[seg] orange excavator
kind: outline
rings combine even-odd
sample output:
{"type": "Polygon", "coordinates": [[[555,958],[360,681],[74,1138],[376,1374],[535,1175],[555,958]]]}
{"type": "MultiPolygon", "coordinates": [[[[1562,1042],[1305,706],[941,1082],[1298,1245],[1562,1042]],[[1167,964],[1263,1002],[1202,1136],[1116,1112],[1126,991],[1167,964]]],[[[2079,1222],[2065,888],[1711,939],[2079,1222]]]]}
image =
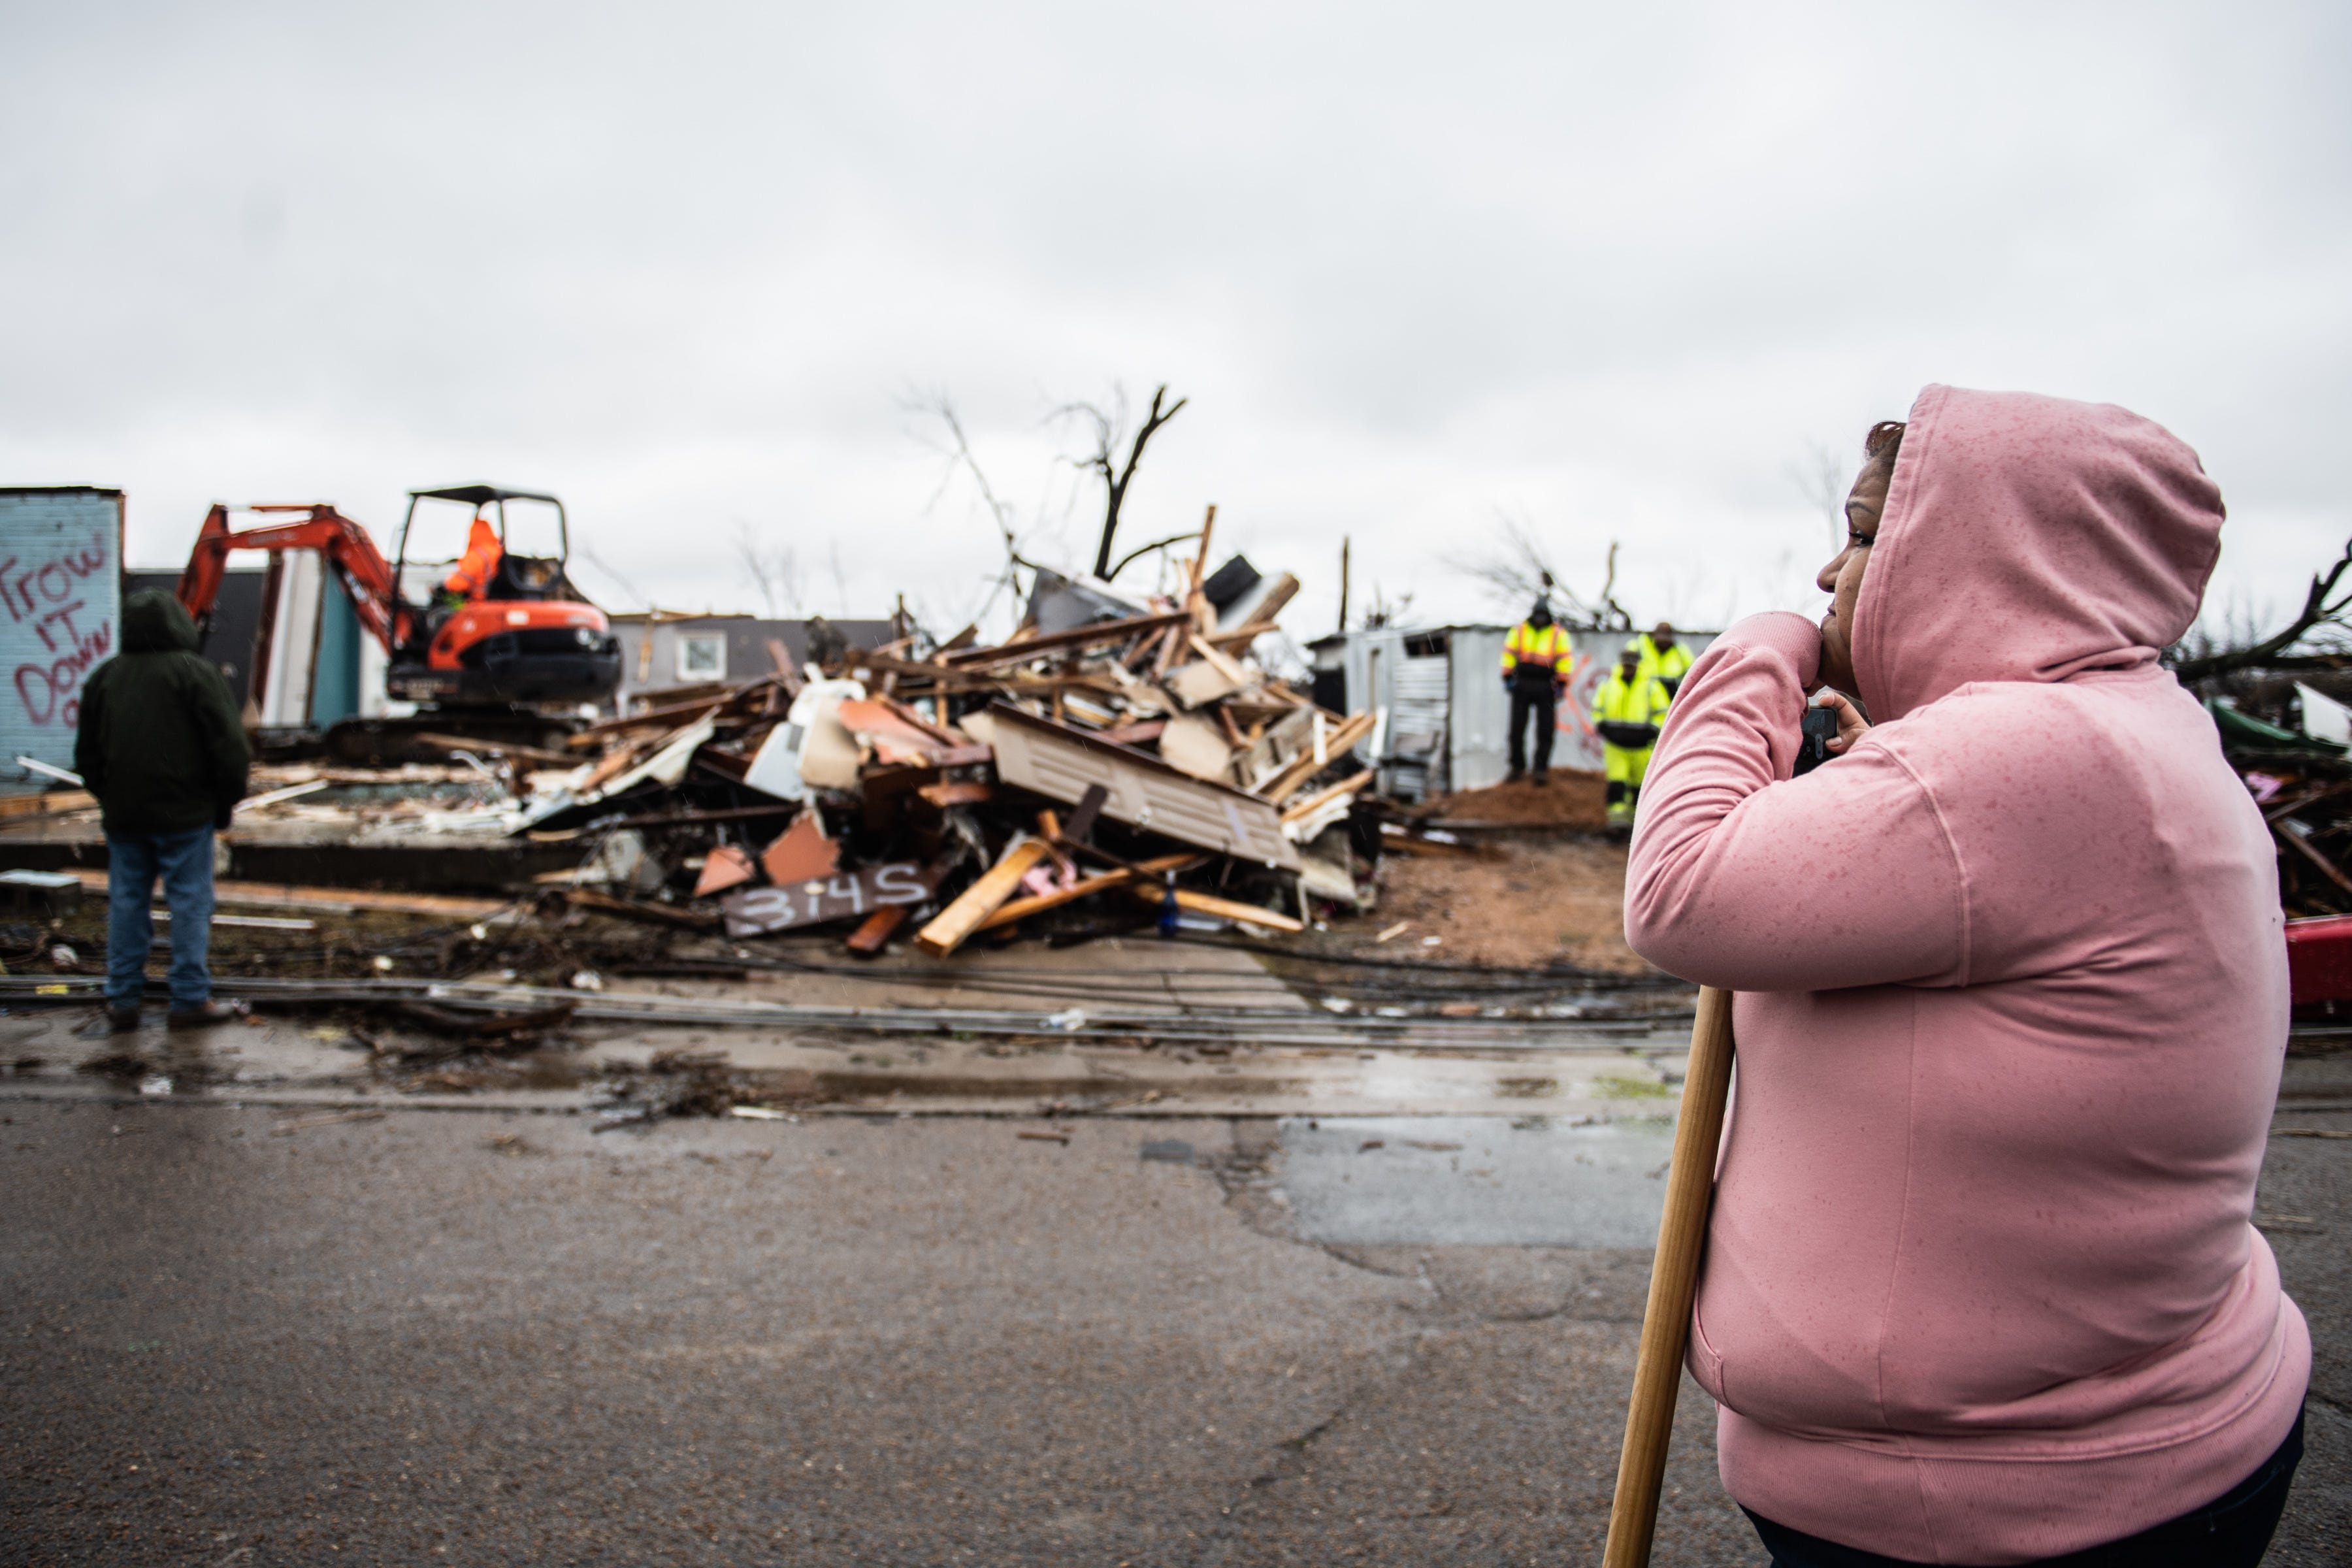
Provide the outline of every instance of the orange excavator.
{"type": "MultiPolygon", "coordinates": [[[[520,742],[527,734],[560,736],[564,726],[543,708],[605,700],[620,685],[621,654],[604,613],[585,601],[566,574],[568,526],[561,501],[551,495],[477,485],[411,492],[394,560],[388,563],[365,529],[327,503],[211,508],[175,594],[205,635],[232,551],[261,551],[272,555],[260,620],[264,640],[274,624],[285,551],[317,550],[349,595],[359,623],[387,651],[387,696],[421,705],[416,721],[361,721],[379,742],[404,729],[520,742]],[[420,500],[458,502],[474,510],[466,552],[456,562],[410,562],[408,550],[420,500]],[[516,500],[554,507],[557,554],[527,556],[508,549],[507,506],[516,500]],[[260,514],[299,514],[299,519],[232,531],[228,520],[233,510],[260,514]],[[415,567],[426,571],[425,589],[414,603],[402,587],[415,567]]],[[[348,739],[334,751],[383,751],[383,745],[352,745],[348,739]]],[[[268,668],[266,642],[254,659],[257,669],[268,668]]]]}

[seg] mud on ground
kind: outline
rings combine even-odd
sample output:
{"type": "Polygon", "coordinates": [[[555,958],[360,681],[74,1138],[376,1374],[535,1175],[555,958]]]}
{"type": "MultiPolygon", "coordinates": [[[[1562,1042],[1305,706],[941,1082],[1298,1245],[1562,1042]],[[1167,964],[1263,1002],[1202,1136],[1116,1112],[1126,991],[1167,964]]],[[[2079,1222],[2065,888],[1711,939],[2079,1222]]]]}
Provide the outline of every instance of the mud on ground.
{"type": "Polygon", "coordinates": [[[1525,779],[1439,797],[1414,814],[1433,824],[1452,822],[1554,827],[1599,832],[1605,827],[1605,783],[1601,773],[1578,770],[1554,770],[1544,786],[1525,779]]]}

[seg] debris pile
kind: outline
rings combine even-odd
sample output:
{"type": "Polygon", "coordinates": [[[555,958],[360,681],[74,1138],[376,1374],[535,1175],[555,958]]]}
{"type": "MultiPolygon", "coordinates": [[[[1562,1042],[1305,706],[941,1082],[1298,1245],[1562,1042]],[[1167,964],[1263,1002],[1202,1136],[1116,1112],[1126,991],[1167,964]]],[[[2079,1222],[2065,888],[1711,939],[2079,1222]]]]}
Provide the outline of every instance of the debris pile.
{"type": "Polygon", "coordinates": [[[2301,681],[2277,680],[2252,684],[2242,698],[2212,694],[2205,700],[2221,735],[2224,751],[2263,814],[2278,852],[2282,903],[2290,919],[2352,912],[2352,710],[2301,681]]]}
{"type": "Polygon", "coordinates": [[[1263,576],[1238,556],[1206,573],[1204,553],[1189,563],[1182,595],[1130,601],[1098,583],[1040,571],[1021,626],[1001,645],[979,646],[972,627],[939,642],[918,633],[797,669],[775,648],[772,672],[745,682],[681,689],[572,736],[567,752],[486,747],[485,771],[502,768],[512,784],[499,801],[428,815],[433,829],[577,846],[578,861],[538,879],[555,896],[581,909],[735,939],[838,924],[851,951],[870,955],[903,934],[931,956],[1040,927],[1076,934],[1205,923],[1297,933],[1321,910],[1370,907],[1381,808],[1365,795],[1375,775],[1351,758],[1374,730],[1371,713],[1332,713],[1259,663],[1251,651],[1299,586],[1292,575],[1263,576]]]}

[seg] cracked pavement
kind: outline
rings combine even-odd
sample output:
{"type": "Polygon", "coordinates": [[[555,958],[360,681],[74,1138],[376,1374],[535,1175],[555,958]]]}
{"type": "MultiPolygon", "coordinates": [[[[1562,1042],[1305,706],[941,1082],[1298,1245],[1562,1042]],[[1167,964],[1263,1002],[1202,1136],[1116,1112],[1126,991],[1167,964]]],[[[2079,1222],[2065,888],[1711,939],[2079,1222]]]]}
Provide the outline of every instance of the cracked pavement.
{"type": "MultiPolygon", "coordinates": [[[[0,1221],[3,1507],[17,1560],[140,1563],[1554,1563],[1598,1561],[1646,1276],[1644,1251],[1490,1242],[1303,1242],[1283,1183],[1298,1125],[1259,1120],[1062,1121],[840,1115],[795,1122],[677,1121],[597,1135],[585,1117],[392,1108],[374,1120],[327,1121],[314,1111],[141,1101],[16,1100],[0,1108],[12,1200],[0,1221]]],[[[2323,1350],[2307,1466],[2274,1563],[2336,1563],[2352,1529],[2345,1190],[2352,1141],[2277,1139],[2265,1204],[2296,1218],[2273,1235],[2323,1350]]],[[[1714,1478],[1709,1402],[1686,1382],[1655,1561],[1757,1564],[1763,1555],[1714,1478]]],[[[2346,1113],[2296,1111],[2295,1126],[2352,1128],[2346,1113]]]]}

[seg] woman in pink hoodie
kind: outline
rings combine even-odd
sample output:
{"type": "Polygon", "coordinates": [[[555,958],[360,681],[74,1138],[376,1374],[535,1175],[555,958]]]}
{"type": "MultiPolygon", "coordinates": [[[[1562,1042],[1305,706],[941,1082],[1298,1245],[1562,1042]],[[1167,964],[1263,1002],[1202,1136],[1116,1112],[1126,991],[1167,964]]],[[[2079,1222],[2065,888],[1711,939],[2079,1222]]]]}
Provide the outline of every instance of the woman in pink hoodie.
{"type": "Polygon", "coordinates": [[[2115,406],[1929,386],[1904,426],[1883,426],[1852,501],[1850,545],[1822,575],[1835,603],[1819,628],[1792,614],[1755,616],[1718,638],[1690,671],[1657,747],[1631,853],[1625,920],[1633,947],[1669,973],[1732,991],[1739,1067],[1691,1338],[1690,1368],[1718,1402],[1721,1478],[1782,1564],[2257,1563],[2297,1458],[2310,1340],[2250,1215],[2287,1036],[2288,990],[2273,845],[2205,714],[2157,659],[2190,626],[2218,551],[2222,504],[2192,451],[2157,425],[2115,406]],[[1853,698],[1833,760],[1792,778],[1806,695],[1825,680],[1853,698]]]}

